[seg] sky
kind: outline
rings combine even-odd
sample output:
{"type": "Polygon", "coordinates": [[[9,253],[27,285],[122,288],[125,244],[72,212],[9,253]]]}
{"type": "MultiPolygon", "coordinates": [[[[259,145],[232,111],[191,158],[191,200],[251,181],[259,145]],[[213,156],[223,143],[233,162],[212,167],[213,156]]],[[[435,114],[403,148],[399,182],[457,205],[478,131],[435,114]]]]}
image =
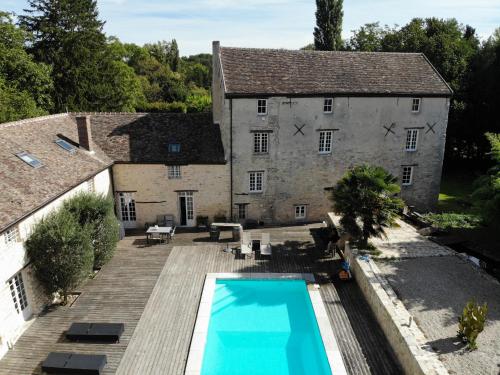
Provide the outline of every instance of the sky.
{"type": "MultiPolygon", "coordinates": [[[[107,35],[117,36],[121,41],[139,44],[161,40],[177,39],[181,55],[188,55],[207,52],[211,52],[211,42],[218,39],[225,46],[297,49],[311,43],[313,39],[312,33],[315,25],[315,0],[97,0],[101,19],[106,21],[104,29],[107,35]]],[[[366,23],[379,21],[381,25],[403,25],[415,17],[423,17],[456,18],[459,22],[473,26],[481,38],[486,39],[500,24],[500,0],[344,0],[343,38],[350,38],[351,31],[366,23]]],[[[27,3],[26,0],[0,0],[0,10],[21,14],[27,3]]]]}

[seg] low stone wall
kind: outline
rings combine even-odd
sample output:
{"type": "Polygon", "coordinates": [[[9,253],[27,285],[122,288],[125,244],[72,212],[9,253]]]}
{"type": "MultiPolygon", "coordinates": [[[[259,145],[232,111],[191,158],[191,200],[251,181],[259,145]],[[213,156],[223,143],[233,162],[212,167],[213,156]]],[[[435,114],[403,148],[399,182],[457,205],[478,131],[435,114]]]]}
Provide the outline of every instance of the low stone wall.
{"type": "Polygon", "coordinates": [[[371,260],[363,260],[358,257],[355,250],[350,249],[349,242],[345,243],[345,254],[350,260],[352,274],[362,291],[398,358],[406,374],[414,375],[444,375],[448,372],[435,353],[426,343],[426,338],[402,303],[395,294],[392,288],[381,274],[376,264],[371,260]]]}

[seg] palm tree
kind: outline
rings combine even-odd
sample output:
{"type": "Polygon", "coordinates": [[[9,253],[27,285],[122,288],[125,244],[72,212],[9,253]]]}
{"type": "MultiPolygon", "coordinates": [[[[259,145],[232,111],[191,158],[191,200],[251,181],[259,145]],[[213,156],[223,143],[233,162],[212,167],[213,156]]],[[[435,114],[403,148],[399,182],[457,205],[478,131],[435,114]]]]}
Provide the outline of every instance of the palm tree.
{"type": "Polygon", "coordinates": [[[332,191],[331,198],[334,211],[341,216],[340,224],[354,237],[359,240],[359,245],[365,248],[368,244],[368,239],[373,236],[381,237],[385,235],[385,229],[393,224],[403,206],[403,201],[395,195],[401,191],[396,178],[379,166],[360,165],[350,169],[338,182],[332,191]]]}

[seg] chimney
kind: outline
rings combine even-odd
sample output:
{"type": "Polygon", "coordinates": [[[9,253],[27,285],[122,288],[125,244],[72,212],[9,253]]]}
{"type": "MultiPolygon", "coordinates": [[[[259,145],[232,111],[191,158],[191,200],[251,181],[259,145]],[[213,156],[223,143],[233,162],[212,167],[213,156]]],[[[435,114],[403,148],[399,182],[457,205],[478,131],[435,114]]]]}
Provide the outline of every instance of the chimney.
{"type": "Polygon", "coordinates": [[[76,118],[78,134],[78,140],[80,147],[88,151],[93,152],[92,148],[91,143],[92,138],[91,133],[90,116],[78,116],[76,118]]]}

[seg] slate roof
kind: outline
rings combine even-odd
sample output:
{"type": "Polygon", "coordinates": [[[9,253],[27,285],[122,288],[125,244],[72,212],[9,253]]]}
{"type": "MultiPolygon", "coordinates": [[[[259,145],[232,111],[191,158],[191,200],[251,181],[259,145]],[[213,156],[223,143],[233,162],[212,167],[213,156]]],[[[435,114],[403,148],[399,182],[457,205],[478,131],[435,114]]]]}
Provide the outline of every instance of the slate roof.
{"type": "Polygon", "coordinates": [[[452,91],[445,81],[422,53],[400,53],[286,50],[220,47],[220,55],[227,96],[288,95],[408,95],[431,96],[450,96],[452,91]]]}
{"type": "Polygon", "coordinates": [[[0,231],[4,230],[12,223],[53,200],[68,190],[78,185],[103,170],[112,164],[112,160],[108,157],[94,144],[95,154],[79,149],[71,155],[54,142],[61,135],[78,145],[78,139],[76,122],[69,115],[64,114],[0,124],[0,231]],[[26,151],[37,157],[43,163],[42,167],[34,168],[18,158],[15,154],[26,151]]]}
{"type": "Polygon", "coordinates": [[[213,124],[212,113],[194,113],[190,114],[164,113],[132,113],[128,114],[90,114],[93,140],[116,162],[183,164],[225,164],[222,142],[219,127],[213,124]],[[168,146],[171,142],[180,144],[180,153],[169,152],[168,146]]]}

